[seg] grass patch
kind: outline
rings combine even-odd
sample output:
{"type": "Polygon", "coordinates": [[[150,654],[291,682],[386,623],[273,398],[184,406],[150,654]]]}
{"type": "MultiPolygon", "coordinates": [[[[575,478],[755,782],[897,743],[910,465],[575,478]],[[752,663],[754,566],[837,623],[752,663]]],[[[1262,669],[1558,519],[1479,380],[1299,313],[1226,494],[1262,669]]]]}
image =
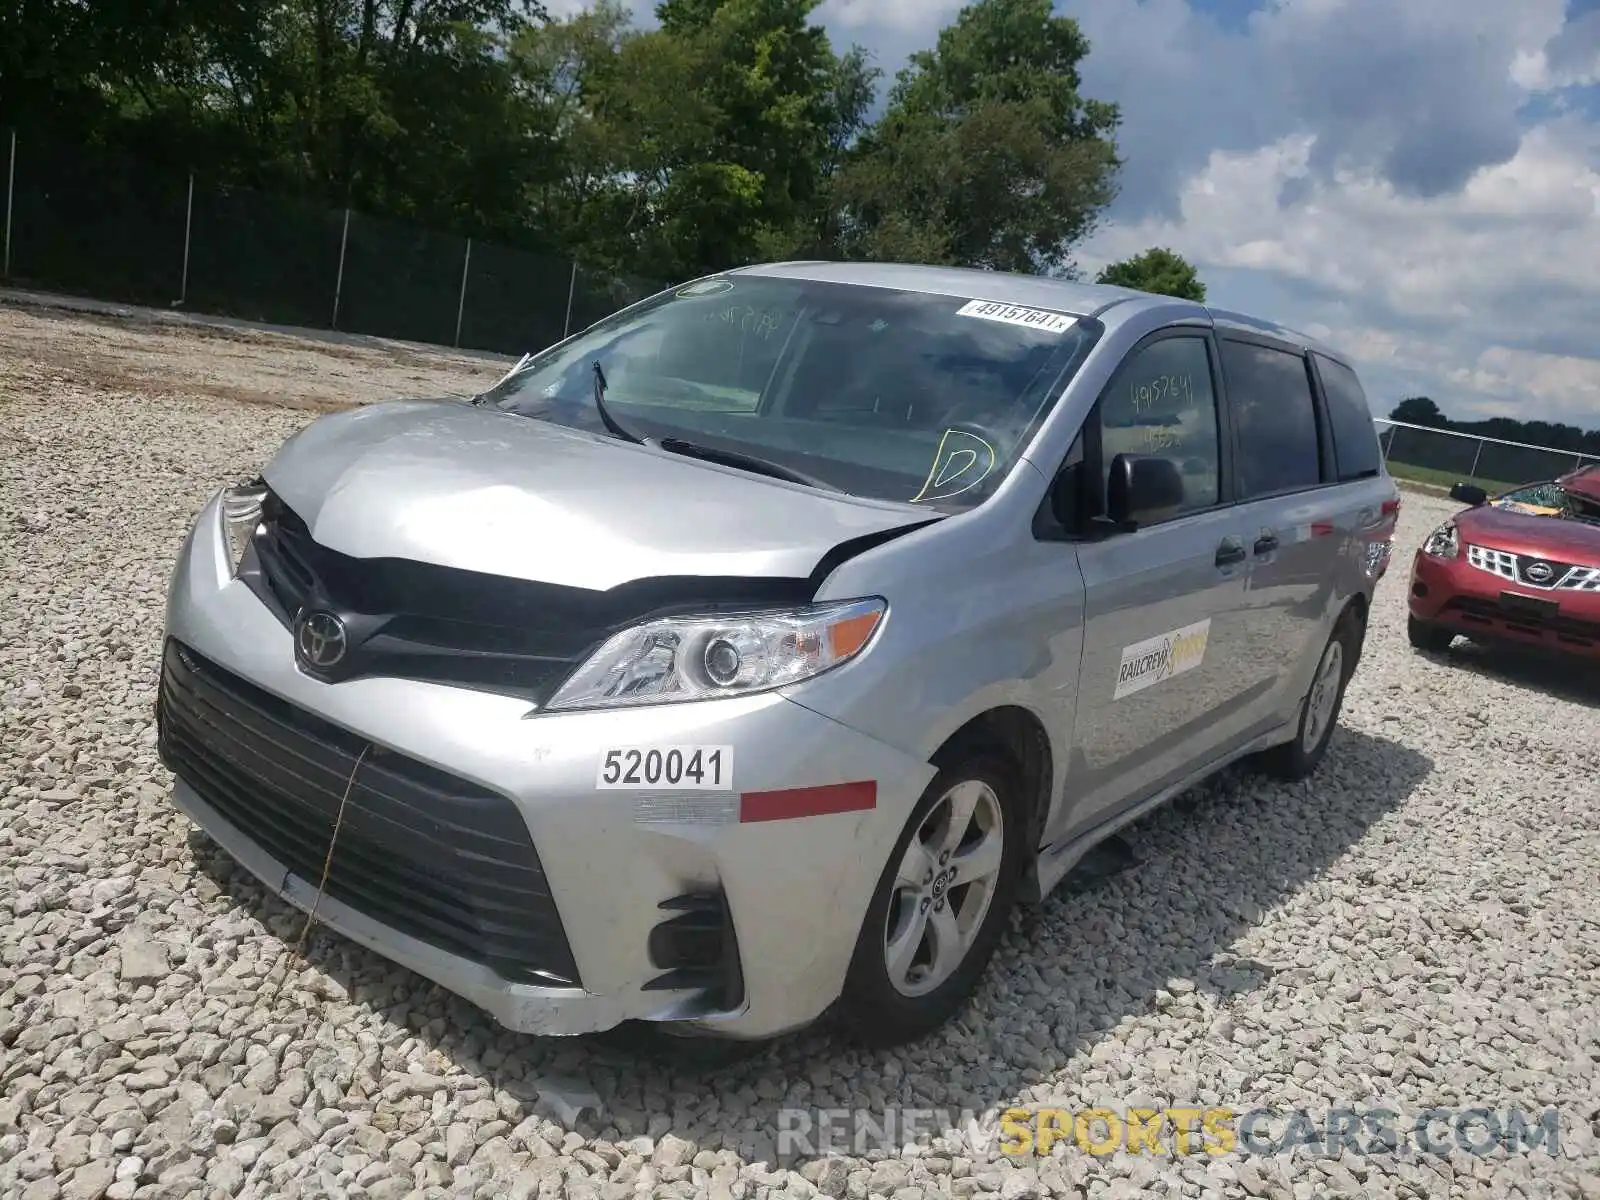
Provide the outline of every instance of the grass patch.
{"type": "Polygon", "coordinates": [[[1388,466],[1390,474],[1397,479],[1447,490],[1457,482],[1472,482],[1483,488],[1492,496],[1512,489],[1519,485],[1508,482],[1469,477],[1464,474],[1413,465],[1390,460],[1388,466]]]}

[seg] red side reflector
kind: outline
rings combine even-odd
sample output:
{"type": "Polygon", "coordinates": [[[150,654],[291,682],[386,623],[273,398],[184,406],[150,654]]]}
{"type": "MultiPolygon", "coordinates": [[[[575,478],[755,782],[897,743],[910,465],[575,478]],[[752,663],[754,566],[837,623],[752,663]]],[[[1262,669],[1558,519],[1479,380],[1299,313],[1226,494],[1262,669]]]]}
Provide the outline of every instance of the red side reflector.
{"type": "Polygon", "coordinates": [[[1334,531],[1334,525],[1330,522],[1319,521],[1312,524],[1310,528],[1313,537],[1321,537],[1331,535],[1334,531]]]}
{"type": "Polygon", "coordinates": [[[862,781],[814,787],[747,793],[741,794],[740,823],[748,823],[793,819],[846,812],[872,810],[876,804],[876,781],[862,781]]]}

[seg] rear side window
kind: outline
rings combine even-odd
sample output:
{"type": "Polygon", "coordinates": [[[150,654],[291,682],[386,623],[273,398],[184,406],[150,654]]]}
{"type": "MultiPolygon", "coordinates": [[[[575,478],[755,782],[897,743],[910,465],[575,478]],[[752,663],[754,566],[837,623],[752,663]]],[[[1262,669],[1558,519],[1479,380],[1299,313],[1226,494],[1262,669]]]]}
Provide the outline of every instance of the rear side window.
{"type": "Polygon", "coordinates": [[[1241,500],[1317,486],[1322,482],[1316,412],[1305,357],[1287,351],[1224,339],[1221,354],[1230,408],[1237,433],[1237,473],[1241,500]]]}
{"type": "Polygon", "coordinates": [[[1351,368],[1320,355],[1315,355],[1323,386],[1334,445],[1338,477],[1342,481],[1371,476],[1380,473],[1381,454],[1367,398],[1356,374],[1351,368]]]}

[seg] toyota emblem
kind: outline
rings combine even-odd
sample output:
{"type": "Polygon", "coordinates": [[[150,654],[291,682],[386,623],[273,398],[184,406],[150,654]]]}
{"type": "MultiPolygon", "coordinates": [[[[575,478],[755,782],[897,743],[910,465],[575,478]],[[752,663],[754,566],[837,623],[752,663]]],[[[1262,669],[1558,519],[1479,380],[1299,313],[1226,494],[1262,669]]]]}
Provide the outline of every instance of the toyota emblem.
{"type": "Polygon", "coordinates": [[[1528,580],[1537,584],[1545,584],[1551,581],[1554,575],[1554,569],[1550,564],[1542,561],[1535,561],[1524,567],[1524,573],[1528,580]]]}
{"type": "Polygon", "coordinates": [[[316,611],[301,616],[296,632],[296,646],[301,659],[310,666],[324,669],[334,666],[343,659],[347,649],[347,635],[344,623],[336,616],[326,611],[316,611]]]}

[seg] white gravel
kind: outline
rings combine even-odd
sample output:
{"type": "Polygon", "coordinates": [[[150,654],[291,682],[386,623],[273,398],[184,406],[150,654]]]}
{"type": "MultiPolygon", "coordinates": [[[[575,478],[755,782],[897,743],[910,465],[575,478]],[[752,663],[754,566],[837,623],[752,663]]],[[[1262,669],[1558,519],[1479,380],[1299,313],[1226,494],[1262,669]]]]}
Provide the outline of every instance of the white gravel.
{"type": "Polygon", "coordinates": [[[1088,893],[1062,894],[1016,928],[973,1009],[942,1035],[900,1053],[863,1057],[821,1031],[785,1041],[711,1079],[653,1064],[611,1046],[516,1038],[420,979],[324,931],[275,999],[299,917],[239,871],[169,805],[151,722],[165,577],[188,520],[216,485],[247,474],[318,405],[488,381],[495,368],[442,354],[437,362],[273,338],[211,337],[0,309],[0,1197],[401,1196],[971,1196],[1600,1196],[1600,685],[1468,649],[1441,663],[1412,654],[1402,633],[1408,557],[1449,503],[1408,493],[1396,556],[1333,749],[1315,780],[1292,788],[1234,774],[1134,830],[1139,867],[1088,893]],[[1416,1157],[1111,1156],[1020,1159],[974,1148],[776,1162],[779,1107],[968,1109],[1143,1103],[1312,1109],[1370,1105],[1560,1109],[1562,1152],[1416,1157]],[[561,1095],[592,1088],[599,1107],[561,1124],[561,1095]],[[294,380],[293,409],[270,404],[272,380],[294,380]]]}

